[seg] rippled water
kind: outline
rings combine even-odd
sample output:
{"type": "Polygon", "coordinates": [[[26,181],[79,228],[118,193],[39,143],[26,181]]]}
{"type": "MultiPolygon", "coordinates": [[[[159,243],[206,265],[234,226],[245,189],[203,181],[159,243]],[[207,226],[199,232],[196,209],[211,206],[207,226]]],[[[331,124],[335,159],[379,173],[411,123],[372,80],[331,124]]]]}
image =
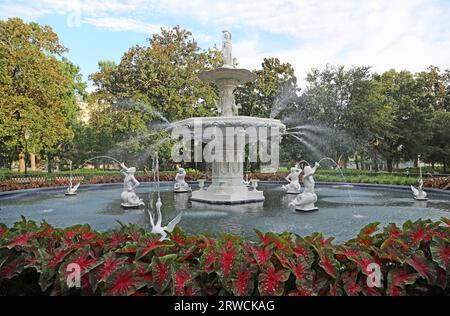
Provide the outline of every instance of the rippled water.
{"type": "MultiPolygon", "coordinates": [[[[163,223],[166,223],[180,211],[184,212],[180,225],[185,231],[193,233],[207,233],[214,235],[225,233],[239,234],[252,239],[256,238],[253,229],[278,232],[289,231],[304,235],[320,230],[327,236],[335,236],[338,243],[350,239],[365,225],[370,222],[379,221],[383,225],[393,222],[400,224],[407,220],[426,219],[437,220],[442,217],[450,217],[450,194],[430,192],[428,201],[414,201],[410,192],[377,188],[365,188],[341,185],[325,186],[318,185],[317,190],[319,212],[299,213],[289,208],[288,204],[296,196],[285,194],[281,189],[281,185],[275,184],[261,183],[260,187],[264,192],[266,198],[265,202],[239,205],[212,205],[189,201],[189,194],[174,194],[170,186],[161,186],[163,223]]],[[[137,223],[148,229],[148,216],[143,209],[123,210],[120,205],[121,185],[100,185],[93,187],[79,189],[78,195],[69,197],[64,195],[64,189],[47,191],[46,190],[29,192],[8,196],[0,196],[0,222],[10,225],[19,220],[21,215],[36,221],[44,219],[51,224],[60,227],[83,223],[88,223],[95,229],[103,231],[119,226],[116,220],[126,223],[137,223]]],[[[153,188],[150,184],[145,184],[138,188],[137,192],[148,204],[148,194],[153,188]]]]}

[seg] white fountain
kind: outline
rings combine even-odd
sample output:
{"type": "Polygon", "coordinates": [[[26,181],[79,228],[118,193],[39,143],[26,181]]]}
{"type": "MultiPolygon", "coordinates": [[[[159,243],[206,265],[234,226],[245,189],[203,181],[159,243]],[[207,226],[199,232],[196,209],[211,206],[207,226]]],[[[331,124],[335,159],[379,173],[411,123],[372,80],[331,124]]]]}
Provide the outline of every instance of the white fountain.
{"type": "Polygon", "coordinates": [[[145,205],[142,199],[137,196],[134,189],[140,185],[139,181],[136,179],[134,175],[136,171],[136,167],[126,167],[124,163],[121,163],[122,171],[123,175],[125,176],[123,186],[123,191],[121,194],[122,204],[121,202],[122,207],[127,208],[137,208],[141,206],[145,205]]]}
{"type": "Polygon", "coordinates": [[[184,168],[178,167],[176,176],[175,177],[174,192],[177,193],[186,193],[191,191],[191,189],[189,185],[187,184],[185,180],[186,172],[184,168]]]}
{"type": "Polygon", "coordinates": [[[315,202],[317,202],[317,196],[315,192],[315,181],[313,176],[319,166],[320,166],[317,161],[313,167],[308,165],[304,167],[303,172],[304,174],[303,179],[304,187],[304,191],[295,198],[289,205],[295,207],[296,211],[308,212],[312,211],[316,211],[319,209],[315,206],[315,202]]]}
{"type": "Polygon", "coordinates": [[[285,179],[290,183],[281,187],[289,194],[299,194],[301,189],[301,186],[299,182],[299,177],[302,170],[298,165],[295,165],[295,167],[292,167],[289,174],[285,179]]]}
{"type": "MultiPolygon", "coordinates": [[[[244,134],[250,126],[254,129],[263,128],[270,129],[272,142],[276,139],[280,141],[277,137],[285,131],[285,126],[279,120],[238,115],[238,106],[236,105],[233,92],[237,86],[255,80],[256,76],[250,70],[237,68],[236,59],[232,57],[231,33],[223,30],[223,40],[222,53],[225,64],[220,68],[199,73],[199,77],[203,82],[215,84],[219,91],[219,100],[216,107],[221,116],[215,117],[194,117],[173,123],[170,128],[172,131],[185,128],[189,129],[195,135],[197,129],[203,130],[211,126],[218,132],[210,133],[204,133],[201,138],[201,142],[210,143],[219,137],[222,144],[233,141],[237,136],[234,132],[230,135],[226,129],[232,127],[234,131],[241,130],[244,134]]],[[[223,158],[209,161],[212,165],[212,183],[206,189],[202,186],[200,190],[192,192],[191,200],[201,202],[223,204],[233,204],[255,202],[259,202],[264,200],[263,192],[256,189],[254,185],[250,188],[243,181],[245,144],[238,145],[232,148],[225,148],[223,158]]]]}

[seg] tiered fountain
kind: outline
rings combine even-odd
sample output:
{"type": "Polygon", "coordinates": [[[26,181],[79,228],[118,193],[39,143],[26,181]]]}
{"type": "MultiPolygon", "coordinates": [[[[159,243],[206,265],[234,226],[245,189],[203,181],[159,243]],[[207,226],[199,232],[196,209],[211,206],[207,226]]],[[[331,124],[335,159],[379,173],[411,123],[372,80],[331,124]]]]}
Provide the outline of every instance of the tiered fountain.
{"type": "MultiPolygon", "coordinates": [[[[237,68],[236,59],[232,57],[231,34],[227,31],[223,31],[223,40],[222,53],[225,64],[220,68],[200,73],[199,78],[206,83],[214,83],[219,91],[219,100],[217,104],[217,109],[221,116],[213,117],[195,117],[176,122],[170,126],[172,130],[179,128],[187,128],[195,134],[195,130],[199,128],[203,130],[209,127],[221,128],[221,133],[210,133],[214,135],[202,135],[201,142],[208,143],[218,135],[223,135],[222,144],[226,144],[227,140],[231,141],[235,139],[236,134],[229,135],[226,131],[228,127],[241,128],[245,132],[248,127],[254,128],[263,127],[269,129],[273,133],[270,137],[277,139],[274,134],[285,132],[285,126],[280,120],[245,116],[239,116],[233,93],[235,88],[239,85],[255,80],[255,76],[250,70],[237,68]]],[[[234,204],[264,201],[264,196],[262,191],[257,190],[257,180],[253,178],[251,187],[246,186],[243,182],[245,144],[237,145],[231,149],[227,148],[223,150],[224,154],[222,159],[212,161],[212,184],[206,188],[202,185],[200,190],[192,192],[191,200],[201,202],[220,204],[234,204]]],[[[259,142],[262,138],[258,135],[259,142]]]]}

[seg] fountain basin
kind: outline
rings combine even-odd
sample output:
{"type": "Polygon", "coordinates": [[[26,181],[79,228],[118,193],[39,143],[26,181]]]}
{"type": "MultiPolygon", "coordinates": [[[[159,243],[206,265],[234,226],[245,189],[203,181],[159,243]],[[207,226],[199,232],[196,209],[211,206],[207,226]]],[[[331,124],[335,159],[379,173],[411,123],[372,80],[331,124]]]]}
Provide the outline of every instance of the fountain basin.
{"type": "MultiPolygon", "coordinates": [[[[412,198],[409,186],[355,185],[351,187],[345,184],[333,183],[326,184],[318,182],[316,189],[319,198],[316,204],[320,212],[297,212],[287,205],[295,197],[287,194],[280,188],[280,182],[268,182],[260,181],[258,189],[264,192],[265,198],[263,202],[245,204],[225,205],[211,204],[196,202],[189,199],[190,194],[174,194],[173,189],[173,182],[161,182],[162,211],[164,220],[171,219],[183,210],[183,217],[178,226],[189,233],[198,234],[208,233],[215,236],[225,233],[236,234],[256,241],[254,229],[258,229],[263,232],[271,231],[279,233],[288,231],[302,235],[307,235],[320,230],[326,236],[335,236],[337,242],[344,242],[356,235],[360,229],[369,223],[379,221],[381,227],[391,223],[403,224],[406,220],[429,219],[438,220],[442,217],[450,217],[450,192],[429,190],[429,201],[417,201],[412,198]]],[[[64,196],[65,188],[41,188],[0,193],[0,222],[10,226],[21,219],[20,215],[37,222],[44,220],[57,227],[65,227],[88,222],[95,230],[103,231],[118,228],[117,220],[126,223],[136,223],[148,229],[149,218],[144,208],[124,210],[120,205],[120,195],[122,184],[81,185],[76,196],[64,196]]],[[[149,183],[143,183],[135,191],[149,206],[148,191],[155,191],[156,187],[149,183]]],[[[194,190],[198,189],[194,184],[190,183],[194,190]]]]}

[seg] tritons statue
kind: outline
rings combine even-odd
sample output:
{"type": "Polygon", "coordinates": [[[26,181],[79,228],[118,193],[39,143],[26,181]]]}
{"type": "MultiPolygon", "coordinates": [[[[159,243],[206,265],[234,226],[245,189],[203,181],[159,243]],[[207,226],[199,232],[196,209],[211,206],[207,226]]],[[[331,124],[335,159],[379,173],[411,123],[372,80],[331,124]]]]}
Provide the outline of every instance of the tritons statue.
{"type": "Polygon", "coordinates": [[[299,194],[301,189],[301,186],[299,182],[299,178],[300,174],[303,170],[297,166],[299,165],[295,165],[295,167],[291,167],[289,175],[285,178],[290,183],[281,187],[288,193],[291,194],[299,194]]]}
{"type": "Polygon", "coordinates": [[[135,208],[146,204],[144,204],[143,200],[138,197],[135,192],[135,188],[140,185],[139,181],[136,179],[134,175],[136,171],[136,167],[129,167],[131,168],[126,167],[124,163],[121,163],[122,171],[123,175],[125,176],[123,186],[123,191],[121,194],[122,204],[121,202],[122,207],[127,208],[135,208]]]}
{"type": "Polygon", "coordinates": [[[320,166],[317,161],[313,167],[309,166],[305,166],[303,170],[304,175],[303,178],[304,187],[304,191],[296,197],[293,201],[289,203],[289,206],[294,206],[297,211],[301,211],[305,212],[314,211],[318,210],[314,203],[317,202],[317,196],[315,192],[315,181],[313,176],[319,166],[320,166]]]}
{"type": "Polygon", "coordinates": [[[175,177],[174,192],[177,193],[181,193],[190,192],[191,190],[190,186],[186,183],[185,179],[186,173],[185,169],[183,168],[178,167],[177,173],[175,177]]]}

